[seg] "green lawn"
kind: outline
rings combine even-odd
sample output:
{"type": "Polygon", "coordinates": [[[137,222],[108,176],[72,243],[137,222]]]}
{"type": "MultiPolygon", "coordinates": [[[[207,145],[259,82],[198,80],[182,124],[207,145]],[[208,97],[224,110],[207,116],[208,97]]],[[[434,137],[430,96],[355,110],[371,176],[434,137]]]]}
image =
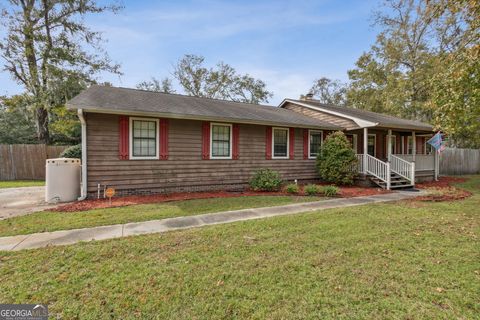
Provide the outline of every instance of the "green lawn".
{"type": "Polygon", "coordinates": [[[397,202],[323,211],[150,235],[7,253],[0,253],[0,302],[5,303],[47,303],[52,317],[67,319],[310,319],[478,319],[480,312],[479,294],[480,290],[480,175],[463,186],[474,192],[474,196],[462,201],[446,203],[397,202]]]}
{"type": "Polygon", "coordinates": [[[276,206],[300,202],[315,201],[323,199],[319,197],[281,196],[250,196],[246,197],[201,199],[154,204],[135,205],[116,208],[97,209],[86,211],[65,213],[48,211],[38,212],[23,216],[0,220],[0,237],[13,235],[60,230],[82,228],[105,225],[117,224],[192,215],[215,212],[248,208],[276,206]]]}
{"type": "Polygon", "coordinates": [[[0,189],[5,188],[13,188],[24,187],[39,186],[43,186],[45,185],[45,181],[37,180],[15,180],[13,181],[0,181],[0,189]]]}

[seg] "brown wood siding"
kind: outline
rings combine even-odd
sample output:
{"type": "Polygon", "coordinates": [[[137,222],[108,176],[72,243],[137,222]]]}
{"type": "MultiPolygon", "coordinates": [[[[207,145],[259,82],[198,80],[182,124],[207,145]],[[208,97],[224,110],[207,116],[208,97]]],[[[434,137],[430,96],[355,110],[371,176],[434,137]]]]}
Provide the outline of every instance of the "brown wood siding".
{"type": "Polygon", "coordinates": [[[316,160],[303,160],[303,140],[302,129],[295,129],[295,160],[265,160],[265,126],[239,124],[239,160],[202,160],[202,121],[170,119],[169,126],[169,155],[168,160],[119,160],[118,156],[119,140],[119,115],[88,113],[87,118],[87,136],[88,192],[93,193],[97,191],[97,184],[112,186],[118,190],[127,189],[151,190],[155,192],[165,192],[179,190],[199,190],[212,185],[229,187],[238,184],[246,185],[254,171],[263,168],[270,168],[279,171],[285,180],[313,180],[318,178],[314,165],[316,160]]]}
{"type": "Polygon", "coordinates": [[[286,103],[283,107],[290,110],[300,113],[309,117],[324,121],[335,125],[339,126],[348,130],[359,128],[357,124],[352,120],[333,115],[327,113],[301,106],[291,103],[286,103]]]}

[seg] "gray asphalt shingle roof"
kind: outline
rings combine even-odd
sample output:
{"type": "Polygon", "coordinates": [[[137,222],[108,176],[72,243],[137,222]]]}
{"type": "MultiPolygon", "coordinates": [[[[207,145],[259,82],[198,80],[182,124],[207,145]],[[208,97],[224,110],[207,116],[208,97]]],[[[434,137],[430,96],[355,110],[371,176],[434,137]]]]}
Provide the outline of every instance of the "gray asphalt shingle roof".
{"type": "Polygon", "coordinates": [[[277,107],[244,103],[174,94],[170,94],[125,88],[112,87],[93,85],[66,103],[69,109],[82,109],[88,112],[117,113],[136,113],[158,115],[169,117],[195,119],[230,120],[234,122],[240,122],[289,126],[323,128],[337,130],[341,128],[327,122],[316,120],[290,110],[277,107]]]}
{"type": "Polygon", "coordinates": [[[400,128],[416,130],[432,131],[433,127],[429,124],[414,120],[408,120],[384,114],[377,113],[365,110],[325,104],[313,100],[306,100],[286,99],[285,101],[300,103],[308,105],[343,114],[347,116],[354,117],[363,120],[375,123],[380,127],[400,128]]]}

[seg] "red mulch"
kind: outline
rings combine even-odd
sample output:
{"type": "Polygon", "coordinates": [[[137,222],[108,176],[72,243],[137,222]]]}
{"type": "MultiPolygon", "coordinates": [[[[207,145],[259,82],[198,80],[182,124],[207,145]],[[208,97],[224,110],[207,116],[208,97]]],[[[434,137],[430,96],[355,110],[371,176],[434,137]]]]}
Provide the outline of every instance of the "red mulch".
{"type": "Polygon", "coordinates": [[[427,182],[416,184],[416,188],[427,190],[430,194],[423,196],[416,197],[413,201],[428,201],[432,202],[447,201],[461,200],[469,197],[473,194],[471,192],[452,186],[452,184],[465,182],[467,179],[465,178],[451,177],[440,177],[438,181],[427,182]]]}
{"type": "MultiPolygon", "coordinates": [[[[279,192],[256,192],[252,191],[234,192],[218,191],[220,192],[202,192],[180,193],[163,194],[136,196],[114,197],[110,206],[108,199],[89,199],[72,203],[61,205],[48,211],[67,212],[84,211],[98,208],[119,207],[140,204],[159,203],[183,200],[218,198],[224,198],[246,196],[257,196],[261,195],[276,196],[293,195],[283,191],[279,192]]],[[[338,196],[347,198],[359,196],[367,196],[391,192],[378,188],[353,187],[341,187],[338,196]]],[[[304,194],[298,194],[301,196],[304,194]]]]}
{"type": "Polygon", "coordinates": [[[422,189],[432,187],[440,188],[445,187],[449,187],[453,184],[457,183],[461,183],[467,181],[467,179],[465,178],[453,177],[445,176],[443,177],[439,177],[439,181],[435,181],[418,183],[414,186],[417,188],[422,189]]]}

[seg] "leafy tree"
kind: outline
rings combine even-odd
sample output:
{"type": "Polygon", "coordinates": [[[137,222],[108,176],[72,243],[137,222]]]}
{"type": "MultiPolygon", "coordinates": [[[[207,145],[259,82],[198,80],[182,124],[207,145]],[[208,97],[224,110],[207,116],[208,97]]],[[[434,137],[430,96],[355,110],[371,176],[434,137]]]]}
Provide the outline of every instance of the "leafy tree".
{"type": "Polygon", "coordinates": [[[457,60],[452,54],[441,60],[444,62],[443,66],[439,66],[438,72],[432,79],[433,89],[430,104],[434,116],[433,121],[437,127],[447,133],[450,145],[471,148],[480,148],[480,46],[466,50],[461,53],[461,59],[457,60]]]}
{"type": "Polygon", "coordinates": [[[23,86],[30,97],[31,104],[34,108],[38,140],[45,143],[50,143],[48,110],[60,100],[65,98],[66,94],[63,89],[62,81],[67,78],[89,80],[91,76],[100,71],[119,73],[119,66],[111,62],[100,46],[102,39],[99,33],[91,30],[84,22],[84,17],[89,14],[98,13],[109,11],[116,12],[121,8],[117,5],[100,5],[94,0],[8,0],[9,5],[2,11],[1,22],[5,29],[4,36],[0,43],[0,53],[5,62],[4,69],[10,73],[13,79],[23,86]]]}
{"type": "Polygon", "coordinates": [[[438,129],[444,130],[453,140],[456,146],[478,146],[478,90],[478,48],[480,44],[480,7],[478,1],[462,0],[387,0],[382,11],[375,13],[375,23],[381,30],[374,45],[357,60],[356,67],[348,72],[350,80],[347,96],[349,105],[359,108],[402,116],[408,118],[430,122],[438,129]]]}
{"type": "MultiPolygon", "coordinates": [[[[194,55],[189,54],[180,59],[174,67],[173,74],[174,77],[187,95],[202,97],[222,99],[234,101],[258,104],[266,101],[274,95],[266,89],[266,84],[261,80],[253,78],[247,74],[243,75],[237,73],[235,69],[229,65],[222,62],[218,63],[214,68],[208,68],[204,66],[205,57],[194,55]]],[[[143,82],[137,85],[138,88],[154,91],[167,92],[171,92],[172,83],[165,79],[161,82],[153,78],[152,81],[143,82]]]]}
{"type": "Polygon", "coordinates": [[[317,170],[320,176],[324,181],[339,184],[353,184],[355,175],[355,173],[352,169],[356,163],[357,159],[350,143],[343,132],[337,131],[327,136],[317,157],[316,164],[317,170]]]}
{"type": "Polygon", "coordinates": [[[139,89],[150,91],[168,93],[174,93],[176,92],[173,88],[172,80],[166,77],[161,80],[155,79],[157,78],[152,77],[150,81],[144,81],[135,86],[139,89]]]}
{"type": "Polygon", "coordinates": [[[19,95],[8,98],[4,97],[0,99],[0,144],[28,144],[36,142],[36,134],[35,127],[34,112],[28,108],[28,97],[25,95],[19,95]]]}
{"type": "Polygon", "coordinates": [[[332,80],[323,76],[322,78],[315,80],[314,83],[309,92],[320,102],[325,104],[342,105],[347,105],[347,99],[346,95],[347,89],[347,85],[343,83],[338,80],[332,80]]]}

